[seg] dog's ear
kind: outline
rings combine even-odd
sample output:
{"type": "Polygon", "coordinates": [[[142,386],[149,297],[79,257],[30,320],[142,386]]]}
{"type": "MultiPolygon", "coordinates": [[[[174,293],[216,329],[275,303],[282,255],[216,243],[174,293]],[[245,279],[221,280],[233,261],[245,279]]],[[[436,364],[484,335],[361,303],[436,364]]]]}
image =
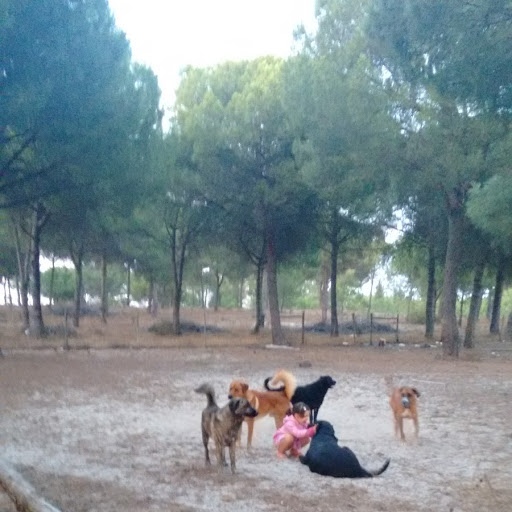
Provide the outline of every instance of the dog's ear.
{"type": "Polygon", "coordinates": [[[249,388],[249,385],[247,383],[243,382],[241,382],[241,386],[243,394],[244,393],[246,393],[249,388]]]}
{"type": "Polygon", "coordinates": [[[412,388],[411,389],[416,396],[419,397],[420,397],[420,395],[419,391],[415,388],[414,387],[412,388]]]}

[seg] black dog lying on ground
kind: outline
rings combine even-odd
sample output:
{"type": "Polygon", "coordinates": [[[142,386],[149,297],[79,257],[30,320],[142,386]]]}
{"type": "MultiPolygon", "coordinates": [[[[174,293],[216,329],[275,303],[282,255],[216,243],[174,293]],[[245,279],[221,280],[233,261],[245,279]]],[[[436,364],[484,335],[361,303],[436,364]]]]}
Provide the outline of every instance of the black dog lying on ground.
{"type": "Polygon", "coordinates": [[[245,398],[236,398],[230,399],[228,403],[221,408],[217,405],[213,388],[210,384],[203,384],[194,390],[198,393],[204,393],[207,397],[207,406],[202,412],[201,426],[202,430],[202,438],[205,451],[205,460],[207,465],[211,464],[209,455],[208,442],[210,437],[214,440],[216,451],[218,465],[222,467],[227,465],[225,457],[225,445],[229,448],[231,470],[233,474],[236,468],[235,457],[235,446],[245,417],[255,417],[258,413],[245,398]]]}
{"type": "Polygon", "coordinates": [[[303,402],[309,406],[311,410],[311,422],[316,423],[319,409],[322,404],[328,390],[337,383],[331,376],[322,376],[314,382],[301,386],[297,386],[295,377],[289,372],[285,370],[280,370],[271,378],[265,378],[264,385],[267,390],[274,391],[285,391],[286,395],[291,397],[292,404],[299,402],[303,402]],[[280,381],[284,385],[276,389],[275,387],[280,381]]]}
{"type": "Polygon", "coordinates": [[[318,421],[316,434],[312,438],[311,443],[306,455],[299,457],[300,461],[309,467],[310,471],[322,475],[343,478],[356,478],[373,477],[381,474],[386,470],[391,460],[387,459],[382,467],[375,471],[368,471],[361,466],[355,454],[347,447],[339,447],[332,424],[326,421],[318,421]]]}

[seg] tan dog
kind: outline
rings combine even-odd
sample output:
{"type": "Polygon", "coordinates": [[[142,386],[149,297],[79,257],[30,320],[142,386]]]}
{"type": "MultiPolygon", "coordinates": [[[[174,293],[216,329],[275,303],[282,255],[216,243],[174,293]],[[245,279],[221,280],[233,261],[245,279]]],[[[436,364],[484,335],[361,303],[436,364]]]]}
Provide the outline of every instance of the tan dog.
{"type": "Polygon", "coordinates": [[[258,417],[246,417],[245,421],[248,427],[247,448],[251,449],[255,420],[268,415],[274,418],[276,428],[281,427],[285,416],[291,406],[290,400],[285,391],[259,391],[250,389],[248,384],[244,380],[236,379],[230,383],[228,398],[245,398],[258,413],[258,417]]]}
{"type": "Polygon", "coordinates": [[[418,437],[419,429],[419,425],[417,399],[421,396],[417,389],[413,387],[404,386],[400,387],[392,388],[389,402],[393,412],[394,417],[395,435],[400,435],[401,440],[405,442],[405,437],[403,427],[403,419],[410,419],[414,422],[415,436],[418,437]]]}

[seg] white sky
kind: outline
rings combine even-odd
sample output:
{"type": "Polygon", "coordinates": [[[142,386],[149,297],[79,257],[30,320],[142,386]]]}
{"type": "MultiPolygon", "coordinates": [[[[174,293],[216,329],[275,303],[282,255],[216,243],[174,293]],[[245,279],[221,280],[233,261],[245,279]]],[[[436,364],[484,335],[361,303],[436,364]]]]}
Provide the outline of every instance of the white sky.
{"type": "Polygon", "coordinates": [[[178,85],[180,70],[189,64],[198,67],[212,66],[229,60],[253,59],[260,56],[273,55],[285,57],[290,54],[293,46],[293,31],[302,22],[310,32],[315,25],[315,0],[109,0],[110,7],[119,28],[125,32],[131,44],[133,59],[152,68],[158,79],[164,106],[170,107],[174,100],[174,92],[178,85]]]}

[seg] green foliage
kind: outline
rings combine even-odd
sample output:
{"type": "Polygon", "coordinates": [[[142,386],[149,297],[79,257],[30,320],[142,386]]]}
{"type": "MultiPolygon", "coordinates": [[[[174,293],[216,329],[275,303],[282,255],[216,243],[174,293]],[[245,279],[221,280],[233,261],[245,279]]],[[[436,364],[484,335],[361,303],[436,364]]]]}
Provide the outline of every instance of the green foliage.
{"type": "Polygon", "coordinates": [[[8,221],[4,212],[0,212],[0,276],[5,276],[10,278],[16,275],[18,270],[17,266],[18,264],[16,256],[16,251],[13,239],[8,229],[8,221]]]}
{"type": "Polygon", "coordinates": [[[41,292],[43,296],[50,297],[52,291],[52,298],[55,303],[62,302],[70,302],[73,300],[75,291],[75,273],[73,269],[65,268],[55,268],[53,274],[51,269],[42,273],[41,278],[41,292]],[[53,288],[52,285],[52,278],[53,280],[53,288]]]}
{"type": "MultiPolygon", "coordinates": [[[[394,275],[401,275],[405,277],[409,286],[415,288],[419,293],[422,298],[426,297],[427,291],[428,252],[426,246],[416,243],[411,235],[406,235],[396,246],[390,261],[391,271],[394,275]]],[[[438,273],[437,278],[440,279],[442,275],[438,267],[438,273]]]]}
{"type": "Polygon", "coordinates": [[[380,280],[379,280],[375,289],[374,297],[376,301],[384,298],[384,289],[382,284],[380,280]]]}
{"type": "Polygon", "coordinates": [[[398,0],[379,0],[374,2],[371,34],[379,40],[383,53],[387,54],[384,64],[394,72],[400,68],[400,75],[414,84],[429,82],[443,96],[496,109],[509,108],[512,99],[509,87],[512,77],[509,34],[511,6],[507,0],[487,0],[476,2],[453,0],[438,0],[427,2],[420,0],[405,2],[398,0]]]}
{"type": "MultiPolygon", "coordinates": [[[[42,295],[49,298],[53,279],[53,298],[55,302],[70,302],[74,299],[76,274],[74,269],[63,267],[56,267],[52,273],[52,268],[42,273],[41,280],[42,295]]],[[[125,267],[118,265],[110,265],[107,277],[107,291],[110,304],[120,303],[126,299],[127,276],[125,267]]],[[[98,301],[101,294],[101,271],[95,264],[89,264],[84,266],[83,271],[83,295],[90,300],[98,301]]],[[[132,271],[131,280],[131,298],[136,301],[147,300],[148,285],[143,276],[132,271]]]]}
{"type": "Polygon", "coordinates": [[[294,266],[289,265],[280,267],[278,286],[278,292],[280,299],[281,309],[298,309],[317,308],[319,303],[318,292],[318,286],[315,280],[310,280],[304,279],[304,269],[299,266],[294,266]]]}
{"type": "Polygon", "coordinates": [[[177,120],[184,134],[193,146],[193,160],[201,176],[203,193],[211,203],[220,206],[225,214],[223,235],[232,240],[243,240],[243,245],[252,252],[259,252],[251,247],[261,247],[263,236],[268,236],[271,230],[277,254],[282,257],[301,248],[314,224],[316,200],[313,190],[302,182],[293,161],[292,148],[293,138],[282,99],[282,60],[266,56],[251,62],[227,63],[212,69],[197,70],[190,68],[186,72],[177,94],[177,120]]]}
{"type": "MultiPolygon", "coordinates": [[[[31,210],[24,206],[42,205],[48,217],[42,241],[44,252],[64,256],[84,251],[84,294],[100,296],[100,269],[93,263],[105,258],[109,265],[107,286],[110,300],[126,296],[126,261],[133,265],[131,288],[133,299],[144,299],[150,279],[157,283],[161,305],[169,305],[182,284],[185,305],[200,305],[201,284],[214,291],[213,273],[223,276],[221,306],[237,306],[242,277],[253,294],[252,265],[266,263],[268,241],[273,239],[280,270],[279,286],[280,304],[285,309],[318,308],[317,273],[321,251],[337,252],[339,310],[367,312],[368,300],[359,289],[385,254],[381,227],[393,209],[402,209],[411,229],[393,253],[392,270],[406,277],[390,298],[377,282],[371,309],[422,319],[428,257],[434,254],[440,283],[441,261],[445,260],[448,237],[448,204],[466,212],[466,193],[470,188],[467,214],[476,229],[465,222],[457,287],[469,294],[474,263],[488,249],[511,253],[512,179],[510,175],[512,92],[512,55],[510,51],[510,1],[500,0],[473,2],[454,0],[324,0],[317,2],[318,32],[313,35],[300,34],[300,53],[286,61],[270,57],[200,69],[186,68],[178,91],[171,133],[163,138],[157,78],[150,69],[132,62],[128,40],[115,26],[106,0],[0,0],[0,207],[16,208],[17,223],[29,241],[31,210]],[[208,276],[199,275],[206,266],[213,272],[208,276]]],[[[4,217],[0,219],[0,274],[14,276],[18,270],[13,237],[4,217]]],[[[58,300],[72,300],[74,272],[57,268],[53,292],[58,300]]],[[[48,294],[49,273],[43,274],[43,293],[48,294]]]]}
{"type": "Polygon", "coordinates": [[[124,33],[116,29],[106,0],[85,0],[80,2],[20,0],[6,4],[9,22],[0,26],[0,80],[3,93],[0,97],[0,204],[14,206],[44,201],[44,212],[52,214],[43,239],[46,251],[64,256],[75,256],[87,249],[88,257],[103,256],[122,261],[120,235],[127,231],[126,221],[138,197],[149,159],[148,149],[159,124],[159,92],[156,77],[149,69],[131,62],[131,51],[124,33]]]}
{"type": "Polygon", "coordinates": [[[503,249],[510,253],[512,250],[512,220],[510,214],[512,207],[512,175],[494,175],[490,180],[480,187],[474,187],[470,193],[470,199],[468,203],[468,213],[473,223],[492,236],[503,249]]]}

